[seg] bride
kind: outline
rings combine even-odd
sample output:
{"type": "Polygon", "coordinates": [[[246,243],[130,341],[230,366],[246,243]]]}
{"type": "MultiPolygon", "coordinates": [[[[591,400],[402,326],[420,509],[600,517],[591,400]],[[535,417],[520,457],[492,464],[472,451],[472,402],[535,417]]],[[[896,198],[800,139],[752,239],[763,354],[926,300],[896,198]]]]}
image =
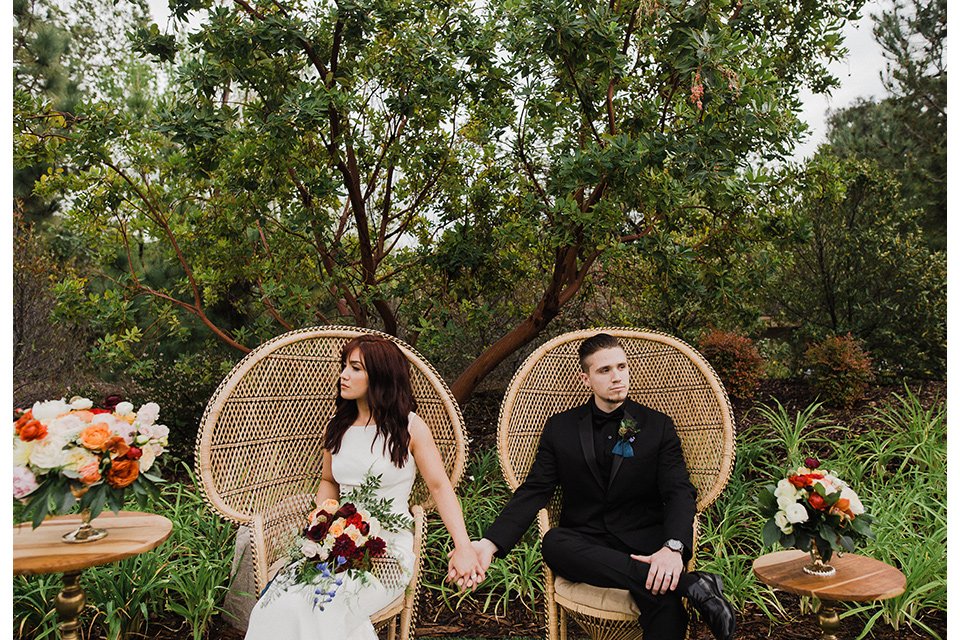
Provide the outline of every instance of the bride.
{"type": "MultiPolygon", "coordinates": [[[[362,335],[345,344],[341,356],[342,367],[336,410],[325,432],[322,478],[316,496],[317,506],[360,488],[369,477],[380,476],[374,498],[389,500],[391,512],[411,523],[408,499],[418,469],[435,501],[442,520],[455,543],[450,555],[451,576],[469,576],[458,583],[461,588],[471,588],[483,580],[483,568],[470,542],[459,505],[428,425],[416,414],[407,361],[395,343],[375,335],[362,335]]],[[[316,588],[313,584],[269,585],[252,611],[245,640],[377,640],[369,618],[405,591],[407,579],[401,585],[385,584],[369,573],[358,579],[345,573],[331,600],[315,607],[316,588]]],[[[413,534],[409,528],[394,532],[384,529],[380,535],[387,544],[387,550],[409,577],[414,563],[413,534]]]]}

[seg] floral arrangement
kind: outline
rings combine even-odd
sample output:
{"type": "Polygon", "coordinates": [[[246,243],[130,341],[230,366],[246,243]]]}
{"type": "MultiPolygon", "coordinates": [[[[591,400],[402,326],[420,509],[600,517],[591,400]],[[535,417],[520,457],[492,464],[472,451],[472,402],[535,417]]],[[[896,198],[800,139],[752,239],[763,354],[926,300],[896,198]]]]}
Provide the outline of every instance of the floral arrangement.
{"type": "Polygon", "coordinates": [[[759,498],[761,513],[769,518],[763,529],[763,542],[766,547],[778,543],[785,548],[797,548],[829,561],[834,552],[853,551],[856,538],[875,539],[871,526],[876,519],[867,513],[857,494],[843,481],[830,472],[817,471],[821,465],[816,459],[806,458],[805,463],[775,485],[767,485],[761,492],[759,498]]]}
{"type": "Polygon", "coordinates": [[[168,443],[169,427],[157,423],[160,407],[155,403],[146,403],[135,412],[131,403],[120,401],[120,396],[108,396],[102,409],[93,408],[92,400],[78,397],[35,403],[31,409],[15,411],[13,450],[13,496],[25,502],[24,517],[31,518],[35,529],[50,512],[66,513],[80,497],[80,509],[90,509],[90,518],[95,518],[106,505],[116,513],[122,508],[126,489],[131,488],[140,505],[145,505],[148,497],[158,497],[161,478],[151,474],[168,443]]]}
{"type": "MultiPolygon", "coordinates": [[[[310,513],[303,535],[293,541],[288,557],[297,558],[285,566],[267,588],[265,597],[270,598],[296,584],[311,584],[315,586],[314,605],[323,610],[325,604],[332,600],[343,580],[339,574],[350,572],[364,582],[374,570],[374,559],[383,559],[389,564],[386,542],[378,535],[384,530],[395,532],[409,526],[409,518],[390,512],[390,501],[373,499],[373,493],[379,486],[379,476],[368,476],[357,490],[339,500],[327,499],[310,513]]],[[[402,572],[394,572],[394,578],[400,579],[402,572]]]]}
{"type": "Polygon", "coordinates": [[[612,453],[616,455],[620,455],[624,458],[629,458],[634,456],[632,445],[640,431],[634,420],[628,419],[622,420],[618,430],[619,441],[614,445],[612,453]]]}

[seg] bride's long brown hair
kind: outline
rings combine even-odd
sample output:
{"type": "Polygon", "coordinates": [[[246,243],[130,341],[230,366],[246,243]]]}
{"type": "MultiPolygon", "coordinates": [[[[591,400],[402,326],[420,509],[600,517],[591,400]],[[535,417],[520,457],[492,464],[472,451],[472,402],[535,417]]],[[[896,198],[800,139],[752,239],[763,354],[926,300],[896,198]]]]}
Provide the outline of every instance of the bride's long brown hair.
{"type": "MultiPolygon", "coordinates": [[[[345,366],[349,355],[359,349],[368,378],[367,400],[379,437],[384,441],[384,448],[395,467],[402,468],[408,459],[410,438],[408,427],[409,413],[416,410],[416,401],[413,395],[408,362],[396,344],[384,338],[373,335],[361,335],[349,341],[341,351],[341,367],[345,366]]],[[[325,437],[325,446],[332,454],[339,451],[345,431],[353,425],[359,413],[356,401],[344,399],[341,394],[338,381],[338,391],[335,413],[327,427],[325,437]]]]}

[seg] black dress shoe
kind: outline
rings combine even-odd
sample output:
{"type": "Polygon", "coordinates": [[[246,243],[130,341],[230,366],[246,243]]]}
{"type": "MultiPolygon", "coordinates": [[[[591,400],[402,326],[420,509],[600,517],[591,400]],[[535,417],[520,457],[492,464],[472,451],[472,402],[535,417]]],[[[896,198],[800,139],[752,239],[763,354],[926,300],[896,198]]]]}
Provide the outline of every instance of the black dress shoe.
{"type": "Polygon", "coordinates": [[[734,606],[723,597],[723,586],[721,576],[705,572],[693,572],[689,575],[698,578],[696,582],[688,588],[686,596],[704,620],[717,640],[733,640],[736,623],[734,606]]]}

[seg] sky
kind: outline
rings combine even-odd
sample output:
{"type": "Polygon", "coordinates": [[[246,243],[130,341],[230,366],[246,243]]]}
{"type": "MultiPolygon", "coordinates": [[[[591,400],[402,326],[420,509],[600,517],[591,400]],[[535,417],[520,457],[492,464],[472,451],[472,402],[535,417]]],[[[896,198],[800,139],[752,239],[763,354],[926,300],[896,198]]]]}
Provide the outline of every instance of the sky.
{"type": "Polygon", "coordinates": [[[880,14],[883,10],[891,8],[894,3],[889,0],[868,0],[861,12],[861,19],[847,24],[843,31],[845,38],[844,46],[849,50],[848,56],[842,61],[829,66],[830,70],[840,80],[840,86],[830,96],[814,95],[807,91],[802,92],[804,107],[801,117],[810,127],[809,136],[795,148],[794,158],[800,160],[812,156],[820,143],[825,141],[827,111],[841,109],[851,105],[857,98],[880,99],[888,95],[881,82],[880,73],[887,67],[881,46],[874,40],[872,29],[874,23],[870,14],[880,14]]]}

